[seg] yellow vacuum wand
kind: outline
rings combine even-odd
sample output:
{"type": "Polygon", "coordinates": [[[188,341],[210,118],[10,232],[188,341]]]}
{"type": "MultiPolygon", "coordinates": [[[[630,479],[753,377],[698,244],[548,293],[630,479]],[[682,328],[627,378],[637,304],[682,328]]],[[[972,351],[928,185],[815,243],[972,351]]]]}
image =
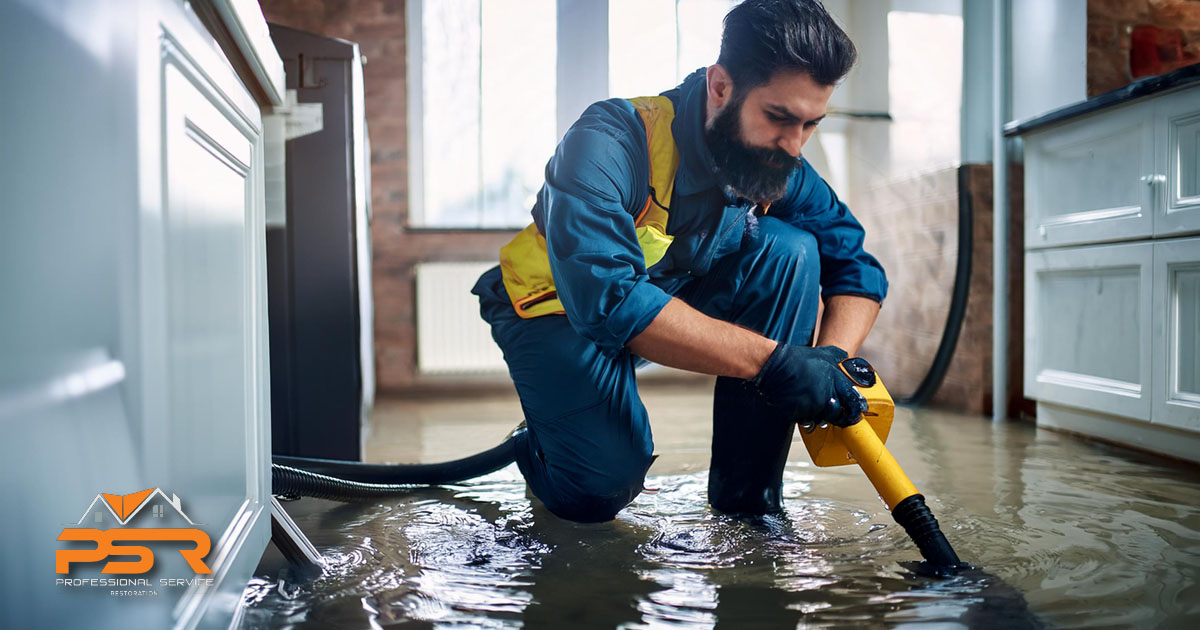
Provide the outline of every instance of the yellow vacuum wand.
{"type": "Polygon", "coordinates": [[[801,435],[815,465],[824,467],[858,463],[898,523],[902,525],[921,551],[923,557],[939,570],[945,571],[964,566],[946,539],[920,493],[884,445],[894,418],[895,404],[871,366],[863,359],[855,357],[842,361],[838,366],[867,400],[868,408],[862,420],[846,428],[832,426],[811,430],[801,430],[801,435]]]}

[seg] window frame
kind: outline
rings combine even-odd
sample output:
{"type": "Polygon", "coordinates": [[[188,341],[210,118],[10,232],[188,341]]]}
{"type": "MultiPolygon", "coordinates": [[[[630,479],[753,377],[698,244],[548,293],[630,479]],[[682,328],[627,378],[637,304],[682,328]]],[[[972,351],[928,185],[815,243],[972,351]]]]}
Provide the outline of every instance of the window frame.
{"type": "MultiPolygon", "coordinates": [[[[608,97],[609,79],[608,0],[556,0],[556,79],[555,86],[556,108],[556,142],[590,104],[608,97]]],[[[525,226],[471,227],[457,226],[430,221],[425,205],[424,186],[424,114],[423,99],[425,80],[423,69],[424,32],[423,23],[425,0],[409,0],[406,4],[407,128],[409,205],[405,228],[410,231],[511,231],[525,226]]]]}

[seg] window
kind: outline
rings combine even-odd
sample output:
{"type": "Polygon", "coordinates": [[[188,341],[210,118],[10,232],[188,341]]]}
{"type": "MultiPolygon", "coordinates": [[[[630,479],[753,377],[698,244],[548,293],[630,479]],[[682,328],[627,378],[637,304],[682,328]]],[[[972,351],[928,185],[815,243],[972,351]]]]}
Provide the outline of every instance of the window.
{"type": "Polygon", "coordinates": [[[615,96],[633,96],[657,94],[670,88],[697,69],[715,63],[718,56],[724,16],[739,0],[609,0],[609,57],[610,93],[615,96]]]}
{"type": "Polygon", "coordinates": [[[520,3],[473,0],[438,0],[434,2],[410,2],[409,25],[420,24],[420,28],[410,28],[410,42],[418,57],[410,60],[410,134],[417,140],[411,152],[413,224],[445,227],[503,227],[525,223],[555,138],[555,0],[524,0],[520,3]]]}
{"type": "Polygon", "coordinates": [[[561,134],[589,103],[613,96],[629,97],[661,93],[697,68],[714,63],[719,49],[721,20],[736,0],[435,0],[411,0],[408,4],[409,42],[410,223],[415,226],[445,228],[513,228],[527,225],[536,194],[543,182],[545,166],[561,134]],[[560,50],[557,41],[572,42],[560,50]]]}
{"type": "Polygon", "coordinates": [[[960,117],[962,85],[962,16],[922,12],[892,11],[888,13],[889,109],[894,119],[890,127],[890,145],[892,173],[904,173],[943,167],[957,163],[960,158],[960,117]]]}

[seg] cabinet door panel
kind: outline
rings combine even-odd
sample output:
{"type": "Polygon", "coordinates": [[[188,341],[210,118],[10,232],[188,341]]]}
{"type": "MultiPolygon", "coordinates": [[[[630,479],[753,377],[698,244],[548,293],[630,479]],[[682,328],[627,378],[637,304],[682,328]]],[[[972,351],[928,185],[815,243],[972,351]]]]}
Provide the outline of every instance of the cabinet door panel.
{"type": "Polygon", "coordinates": [[[1034,248],[1135,239],[1151,236],[1153,225],[1150,209],[1154,163],[1153,104],[1140,103],[1028,135],[1025,146],[1026,172],[1026,248],[1034,248]]]}
{"type": "Polygon", "coordinates": [[[239,595],[269,538],[269,409],[266,358],[262,124],[257,105],[188,5],[164,0],[150,4],[143,23],[143,54],[139,56],[139,142],[142,203],[139,236],[141,326],[145,364],[142,387],[147,424],[143,438],[146,476],[181,498],[187,514],[210,535],[213,546],[208,558],[216,583],[179,592],[171,616],[185,627],[224,627],[233,614],[239,595]]]}
{"type": "Polygon", "coordinates": [[[1151,287],[1152,245],[1146,243],[1028,252],[1026,259],[1026,333],[1025,388],[1035,399],[1144,420],[1150,419],[1151,287]]]}
{"type": "Polygon", "coordinates": [[[241,506],[247,487],[245,425],[253,419],[248,413],[248,393],[244,348],[251,335],[241,314],[247,309],[245,239],[245,212],[251,192],[248,179],[253,142],[238,132],[173,64],[165,68],[166,104],[166,214],[165,218],[169,383],[169,415],[176,420],[168,444],[168,476],[182,496],[192,496],[193,509],[210,523],[230,523],[241,506]]]}
{"type": "Polygon", "coordinates": [[[1154,422],[1200,432],[1200,238],[1155,243],[1154,256],[1155,329],[1154,342],[1154,422]]]}
{"type": "Polygon", "coordinates": [[[1175,235],[1200,231],[1200,88],[1193,88],[1162,97],[1158,101],[1158,115],[1159,153],[1161,181],[1156,181],[1156,193],[1158,197],[1154,222],[1155,235],[1175,235]]]}

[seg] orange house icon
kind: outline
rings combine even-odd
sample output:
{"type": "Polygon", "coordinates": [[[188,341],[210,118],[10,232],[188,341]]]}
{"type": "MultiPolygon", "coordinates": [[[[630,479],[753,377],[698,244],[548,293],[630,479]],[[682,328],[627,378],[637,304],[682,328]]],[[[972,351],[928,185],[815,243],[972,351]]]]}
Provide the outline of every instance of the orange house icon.
{"type": "MultiPolygon", "coordinates": [[[[136,561],[108,561],[101,573],[108,574],[140,574],[150,570],[154,563],[154,553],[146,546],[116,544],[123,542],[175,541],[195,543],[195,547],[180,549],[180,554],[196,573],[210,574],[212,570],[203,562],[211,547],[211,541],[207,533],[197,528],[113,528],[106,530],[81,527],[67,527],[57,539],[61,541],[86,541],[96,543],[95,549],[60,549],[56,551],[56,573],[68,573],[72,564],[106,561],[110,556],[136,556],[136,561]]],[[[79,526],[94,512],[96,522],[102,522],[105,509],[109,512],[121,526],[126,525],[138,514],[161,498],[162,502],[152,507],[156,516],[162,516],[165,509],[162,503],[170,506],[190,525],[197,525],[182,509],[179,497],[173,494],[169,496],[158,487],[124,495],[99,493],[75,524],[79,526]]]]}
{"type": "MultiPolygon", "coordinates": [[[[98,504],[112,514],[118,524],[124,526],[156,497],[160,497],[191,525],[196,525],[181,508],[181,502],[178,496],[173,494],[169,497],[159,488],[153,488],[142,491],[123,495],[104,493],[98,494],[76,523],[80,526],[98,504]]],[[[98,517],[97,521],[103,520],[98,517]]]]}

